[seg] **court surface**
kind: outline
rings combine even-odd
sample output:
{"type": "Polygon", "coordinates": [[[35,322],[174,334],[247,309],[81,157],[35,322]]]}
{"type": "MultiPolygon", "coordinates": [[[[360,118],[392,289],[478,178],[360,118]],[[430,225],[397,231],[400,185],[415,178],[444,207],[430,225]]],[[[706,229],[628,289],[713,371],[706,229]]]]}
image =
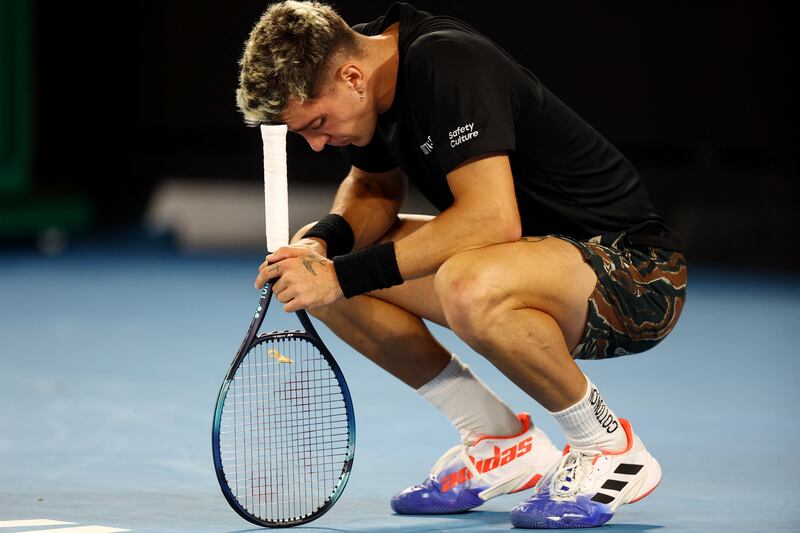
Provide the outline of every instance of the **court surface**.
{"type": "MultiPolygon", "coordinates": [[[[252,285],[259,257],[181,256],[166,246],[92,245],[78,246],[53,259],[28,251],[2,252],[0,262],[0,531],[62,531],[72,533],[101,533],[124,530],[147,532],[228,532],[256,530],[229,509],[220,492],[212,467],[210,436],[213,409],[220,382],[243,335],[258,297],[252,285]]],[[[645,500],[623,508],[606,528],[615,532],[720,531],[800,531],[800,432],[798,426],[800,351],[795,343],[800,326],[800,278],[690,268],[687,306],[678,327],[659,347],[645,354],[609,361],[580,363],[618,414],[628,418],[665,470],[661,486],[645,500]]],[[[349,349],[322,327],[320,332],[347,376],[355,405],[357,433],[355,467],[344,495],[328,514],[301,529],[317,531],[498,531],[511,529],[507,513],[523,496],[504,496],[468,513],[451,516],[412,517],[393,515],[388,502],[393,493],[422,479],[439,454],[456,443],[457,433],[413,392],[349,349]]],[[[448,332],[437,327],[436,334],[517,410],[527,410],[559,446],[564,443],[551,418],[498,372],[448,332]]],[[[274,307],[267,321],[271,329],[295,328],[295,318],[274,307]]]]}

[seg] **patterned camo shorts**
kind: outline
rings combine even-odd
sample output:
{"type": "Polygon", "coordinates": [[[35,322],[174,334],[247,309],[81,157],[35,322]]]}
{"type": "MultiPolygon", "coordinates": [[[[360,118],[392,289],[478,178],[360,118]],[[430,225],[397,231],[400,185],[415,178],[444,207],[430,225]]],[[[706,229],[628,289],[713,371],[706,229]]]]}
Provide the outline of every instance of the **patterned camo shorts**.
{"type": "Polygon", "coordinates": [[[583,337],[571,355],[577,359],[602,359],[643,352],[655,346],[673,329],[681,313],[685,300],[687,272],[684,256],[681,252],[626,244],[624,233],[602,235],[582,242],[562,235],[553,235],[574,244],[598,276],[598,282],[589,300],[589,309],[586,329],[583,337]]]}

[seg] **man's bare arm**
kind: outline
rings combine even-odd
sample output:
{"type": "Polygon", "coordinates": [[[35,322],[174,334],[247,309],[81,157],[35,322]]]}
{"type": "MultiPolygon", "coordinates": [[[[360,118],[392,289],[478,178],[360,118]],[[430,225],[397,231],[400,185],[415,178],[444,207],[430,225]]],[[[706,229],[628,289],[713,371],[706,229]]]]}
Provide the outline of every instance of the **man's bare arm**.
{"type": "Polygon", "coordinates": [[[513,177],[507,155],[503,153],[486,155],[469,160],[448,174],[447,179],[455,200],[453,205],[425,225],[395,243],[395,251],[400,272],[405,280],[414,279],[435,273],[446,260],[459,252],[519,240],[521,236],[521,224],[514,189],[513,177]]]}
{"type": "Polygon", "coordinates": [[[355,249],[359,249],[375,242],[389,230],[395,222],[400,209],[407,195],[407,180],[399,169],[383,173],[370,173],[354,167],[340,185],[334,200],[331,212],[341,215],[345,218],[353,230],[355,238],[355,249]]]}

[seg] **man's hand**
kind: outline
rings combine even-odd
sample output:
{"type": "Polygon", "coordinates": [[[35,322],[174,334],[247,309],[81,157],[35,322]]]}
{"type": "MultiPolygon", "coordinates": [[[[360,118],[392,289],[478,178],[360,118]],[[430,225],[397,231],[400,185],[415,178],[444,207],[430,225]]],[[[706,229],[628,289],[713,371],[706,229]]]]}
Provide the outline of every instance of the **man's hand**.
{"type": "Polygon", "coordinates": [[[289,312],[318,307],[330,304],[342,298],[343,294],[338,282],[332,261],[320,254],[312,251],[307,246],[298,246],[299,242],[291,246],[284,247],[269,255],[259,269],[255,284],[256,288],[263,287],[267,281],[279,278],[272,286],[272,290],[279,301],[285,304],[284,311],[289,312]]]}

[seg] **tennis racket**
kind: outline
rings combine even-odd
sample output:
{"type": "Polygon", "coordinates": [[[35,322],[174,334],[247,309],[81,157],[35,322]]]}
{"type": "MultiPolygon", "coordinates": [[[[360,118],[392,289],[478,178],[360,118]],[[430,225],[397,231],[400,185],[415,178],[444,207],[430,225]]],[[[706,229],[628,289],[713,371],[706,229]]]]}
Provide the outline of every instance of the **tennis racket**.
{"type": "MultiPolygon", "coordinates": [[[[301,311],[295,313],[304,330],[258,333],[272,297],[271,284],[267,283],[261,290],[257,308],[246,335],[224,379],[217,398],[212,431],[212,445],[216,475],[225,498],[237,513],[254,524],[269,527],[287,527],[312,521],[328,511],[343,492],[350,473],[354,454],[355,432],[354,415],[349,391],[340,368],[321,340],[306,313],[301,311]]],[[[288,244],[288,204],[286,162],[286,126],[261,126],[264,149],[265,181],[265,208],[268,253],[288,244]]]]}

